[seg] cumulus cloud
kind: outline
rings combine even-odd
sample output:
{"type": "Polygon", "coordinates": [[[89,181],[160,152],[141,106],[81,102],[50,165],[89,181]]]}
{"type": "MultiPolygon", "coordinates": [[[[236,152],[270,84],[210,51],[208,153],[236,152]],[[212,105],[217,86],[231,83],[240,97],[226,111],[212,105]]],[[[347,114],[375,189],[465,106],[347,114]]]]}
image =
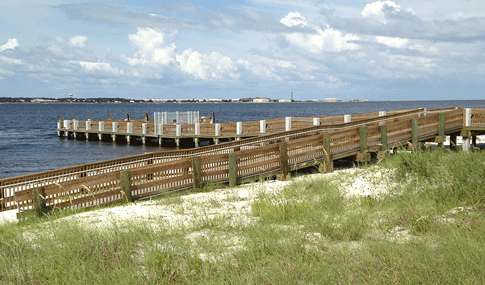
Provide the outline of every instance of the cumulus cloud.
{"type": "Polygon", "coordinates": [[[13,39],[8,39],[7,43],[3,45],[0,46],[0,52],[4,51],[5,50],[13,50],[17,47],[19,46],[18,42],[16,38],[11,38],[13,39]]]}
{"type": "Polygon", "coordinates": [[[393,2],[391,1],[377,1],[366,5],[364,9],[361,13],[362,16],[366,18],[372,18],[382,23],[387,23],[386,14],[386,12],[392,13],[396,13],[401,11],[401,7],[393,2]]]}
{"type": "Polygon", "coordinates": [[[388,46],[388,47],[397,48],[405,48],[409,47],[410,43],[409,39],[403,38],[394,37],[376,36],[376,40],[377,42],[388,46]]]}
{"type": "Polygon", "coordinates": [[[224,56],[217,52],[213,52],[208,55],[200,53],[189,48],[182,53],[177,55],[176,59],[179,64],[182,71],[191,74],[197,78],[203,79],[218,80],[228,76],[231,78],[235,79],[239,78],[239,75],[235,73],[237,68],[232,60],[228,57],[224,56]]]}
{"type": "Polygon", "coordinates": [[[326,52],[340,52],[346,50],[354,50],[359,48],[359,46],[351,41],[359,40],[359,37],[351,34],[347,34],[343,35],[339,30],[334,29],[325,24],[323,28],[310,22],[305,16],[303,16],[298,12],[290,12],[280,20],[281,23],[289,27],[305,27],[310,28],[314,31],[311,33],[300,32],[286,33],[284,34],[287,41],[292,44],[313,53],[326,52]]]}
{"type": "Polygon", "coordinates": [[[220,80],[225,78],[236,79],[240,78],[237,72],[237,65],[232,59],[217,52],[213,52],[209,54],[203,54],[190,48],[186,49],[181,53],[177,53],[174,40],[177,31],[166,32],[150,28],[138,28],[136,34],[129,34],[128,37],[135,53],[131,57],[124,55],[121,57],[127,64],[137,69],[131,70],[131,74],[136,77],[147,78],[162,78],[164,74],[178,72],[181,74],[191,74],[193,78],[205,80],[220,80]]]}
{"type": "Polygon", "coordinates": [[[175,43],[167,44],[167,38],[171,38],[177,32],[172,32],[172,35],[168,35],[151,28],[138,28],[136,34],[129,34],[128,37],[135,51],[133,57],[123,57],[129,65],[160,65],[162,66],[167,65],[174,61],[175,57],[175,51],[176,47],[175,43]]]}
{"type": "Polygon", "coordinates": [[[81,48],[85,48],[88,38],[85,36],[74,36],[69,39],[69,44],[74,47],[81,48]]]}

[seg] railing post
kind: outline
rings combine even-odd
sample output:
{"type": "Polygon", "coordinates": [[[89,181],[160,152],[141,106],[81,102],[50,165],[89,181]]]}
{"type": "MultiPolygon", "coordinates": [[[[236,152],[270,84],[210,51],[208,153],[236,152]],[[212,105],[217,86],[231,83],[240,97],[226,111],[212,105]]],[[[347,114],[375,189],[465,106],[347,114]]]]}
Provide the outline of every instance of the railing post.
{"type": "MultiPolygon", "coordinates": [[[[387,112],[385,111],[379,111],[379,117],[386,116],[387,112]]],[[[386,123],[383,121],[379,121],[379,125],[383,125],[386,123]]]]}
{"type": "Polygon", "coordinates": [[[465,112],[464,125],[467,127],[471,126],[471,119],[472,115],[471,112],[471,108],[464,108],[465,112]]]}
{"type": "Polygon", "coordinates": [[[330,150],[331,136],[328,134],[324,134],[323,136],[323,140],[324,164],[324,168],[322,172],[326,173],[331,172],[333,171],[333,167],[332,163],[330,159],[330,150]]]}
{"type": "Polygon", "coordinates": [[[113,133],[118,132],[118,122],[112,122],[112,131],[113,133]]]}
{"type": "Polygon", "coordinates": [[[195,135],[200,135],[200,123],[195,123],[195,135]]]}
{"type": "Polygon", "coordinates": [[[235,187],[237,183],[237,156],[235,152],[231,152],[233,153],[229,153],[229,187],[235,187]]]}
{"type": "MultiPolygon", "coordinates": [[[[465,151],[469,151],[470,149],[470,145],[471,143],[469,134],[471,133],[466,129],[465,128],[466,132],[461,132],[467,134],[467,136],[463,136],[463,142],[462,149],[465,151]]],[[[470,127],[471,125],[471,116],[472,118],[471,108],[465,108],[464,126],[466,127],[470,127]]]]}
{"type": "Polygon", "coordinates": [[[286,177],[288,173],[288,169],[287,150],[287,144],[284,142],[279,144],[279,155],[281,174],[283,175],[283,179],[286,179],[286,177]]]}
{"type": "Polygon", "coordinates": [[[147,123],[143,123],[142,126],[142,134],[145,135],[147,134],[147,126],[148,124],[147,123]]]}
{"type": "Polygon", "coordinates": [[[350,123],[351,121],[351,115],[344,115],[344,123],[350,123]]]}
{"type": "Polygon", "coordinates": [[[313,118],[313,126],[319,126],[320,124],[320,118],[313,118]]]}
{"type": "Polygon", "coordinates": [[[176,127],[176,136],[178,136],[178,137],[182,135],[182,126],[181,124],[177,124],[176,127]]]}
{"type": "Polygon", "coordinates": [[[221,128],[219,123],[218,123],[216,124],[215,125],[215,136],[220,136],[220,134],[221,128]]]}
{"type": "Polygon", "coordinates": [[[266,133],[266,120],[260,120],[260,133],[266,133]]]}
{"type": "Polygon", "coordinates": [[[98,124],[98,131],[103,132],[105,131],[104,121],[100,121],[98,124]]]}
{"type": "Polygon", "coordinates": [[[368,160],[368,150],[367,145],[368,139],[367,141],[368,136],[368,132],[367,127],[361,127],[359,128],[360,146],[360,154],[364,163],[367,164],[368,160]]]}
{"type": "Polygon", "coordinates": [[[237,122],[236,125],[236,129],[237,133],[235,134],[240,135],[242,134],[242,122],[237,122]]]}
{"type": "Polygon", "coordinates": [[[387,131],[387,125],[381,125],[380,131],[381,133],[381,143],[380,150],[377,157],[380,160],[384,159],[390,155],[388,150],[387,131]]]}
{"type": "Polygon", "coordinates": [[[64,129],[71,129],[71,121],[69,120],[64,120],[64,129]]]}
{"type": "Polygon", "coordinates": [[[47,210],[46,203],[45,188],[43,187],[40,187],[32,189],[32,193],[33,207],[34,211],[38,216],[42,216],[48,212],[47,210]]]}
{"type": "Polygon", "coordinates": [[[118,131],[118,122],[112,122],[112,141],[115,142],[116,142],[116,134],[118,131]]]}
{"type": "Polygon", "coordinates": [[[412,146],[412,150],[419,150],[420,148],[419,138],[418,125],[418,119],[414,118],[416,119],[412,119],[412,141],[411,139],[412,146]]]}
{"type": "Polygon", "coordinates": [[[88,119],[86,122],[86,130],[88,130],[88,131],[92,129],[92,124],[91,119],[88,119]]]}
{"type": "Polygon", "coordinates": [[[121,188],[123,195],[123,202],[128,203],[133,202],[132,194],[131,189],[131,171],[129,170],[122,170],[120,173],[120,180],[121,188]]]}
{"type": "Polygon", "coordinates": [[[291,117],[285,117],[285,131],[291,131],[292,127],[291,117]]]}
{"type": "Polygon", "coordinates": [[[387,151],[388,147],[387,134],[387,125],[382,125],[381,128],[381,151],[387,151]]]}
{"type": "Polygon", "coordinates": [[[194,190],[196,190],[200,189],[201,185],[201,157],[195,156],[193,157],[192,158],[192,166],[193,182],[193,186],[194,190]]]}
{"type": "Polygon", "coordinates": [[[79,130],[79,121],[77,120],[73,120],[73,129],[75,130],[79,130]]]}
{"type": "Polygon", "coordinates": [[[442,137],[441,138],[441,142],[437,144],[440,146],[443,146],[443,144],[445,141],[445,126],[446,118],[444,113],[440,113],[439,116],[439,121],[438,136],[442,137]]]}

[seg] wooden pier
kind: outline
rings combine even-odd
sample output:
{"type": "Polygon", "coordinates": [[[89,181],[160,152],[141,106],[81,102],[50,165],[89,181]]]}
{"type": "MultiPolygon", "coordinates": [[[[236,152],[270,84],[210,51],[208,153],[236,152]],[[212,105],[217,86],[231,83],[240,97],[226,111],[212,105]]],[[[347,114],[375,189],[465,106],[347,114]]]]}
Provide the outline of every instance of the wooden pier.
{"type": "Polygon", "coordinates": [[[409,112],[426,112],[425,108],[417,110],[407,110],[387,112],[383,111],[374,113],[349,115],[330,117],[290,117],[266,120],[242,122],[214,123],[214,113],[210,116],[198,118],[197,123],[186,119],[184,123],[177,123],[184,112],[179,112],[171,124],[173,116],[169,119],[165,118],[164,122],[158,118],[156,112],[153,118],[149,118],[147,112],[144,119],[132,119],[128,113],[123,120],[114,120],[110,113],[107,120],[92,120],[90,114],[87,120],[78,120],[75,114],[73,120],[64,120],[59,116],[57,127],[58,136],[78,140],[91,140],[110,141],[131,144],[157,144],[161,146],[174,146],[184,148],[191,148],[203,145],[210,145],[228,142],[282,132],[306,128],[314,126],[332,126],[390,115],[409,112]]]}
{"type": "MultiPolygon", "coordinates": [[[[237,123],[228,123],[236,134],[230,133],[234,139],[230,142],[189,149],[166,152],[157,152],[43,172],[0,180],[1,211],[19,208],[19,213],[36,210],[41,212],[61,208],[87,208],[136,199],[143,199],[169,191],[200,187],[204,183],[227,183],[232,186],[262,177],[278,177],[284,180],[290,172],[309,167],[317,167],[325,173],[333,170],[333,161],[343,159],[366,163],[373,159],[383,159],[389,155],[389,150],[396,147],[404,147],[414,151],[420,150],[423,142],[432,141],[442,145],[447,135],[455,145],[457,136],[463,136],[463,150],[469,150],[475,136],[485,134],[485,109],[452,108],[427,110],[423,109],[394,112],[352,115],[350,120],[344,116],[291,119],[291,130],[287,130],[286,119],[278,119],[280,125],[266,121],[266,133],[250,131],[238,133],[237,123]]],[[[136,132],[119,132],[120,122],[118,120],[118,132],[83,130],[80,122],[78,129],[60,128],[59,132],[72,133],[88,133],[87,137],[101,133],[127,135],[132,135],[136,132]]],[[[137,122],[145,136],[150,135],[149,120],[137,122]]],[[[207,127],[214,131],[215,123],[196,123],[207,127]]],[[[193,138],[197,134],[188,134],[193,138]]]]}

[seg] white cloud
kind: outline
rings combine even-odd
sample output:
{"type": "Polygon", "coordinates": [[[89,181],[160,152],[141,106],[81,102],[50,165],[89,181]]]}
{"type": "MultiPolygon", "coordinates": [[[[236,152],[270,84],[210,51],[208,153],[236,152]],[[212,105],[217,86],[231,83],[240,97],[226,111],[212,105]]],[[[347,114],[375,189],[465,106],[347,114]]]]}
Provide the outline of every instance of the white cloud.
{"type": "Polygon", "coordinates": [[[336,89],[347,86],[349,84],[342,81],[342,80],[335,76],[328,76],[326,79],[328,80],[316,81],[314,83],[315,85],[323,89],[336,89]]]}
{"type": "Polygon", "coordinates": [[[85,48],[87,43],[88,38],[85,36],[74,36],[69,39],[69,44],[74,47],[81,48],[85,48]]]}
{"type": "Polygon", "coordinates": [[[7,64],[19,65],[23,64],[22,60],[18,59],[14,59],[1,55],[0,56],[0,62],[3,62],[7,64]]]}
{"type": "Polygon", "coordinates": [[[179,62],[182,71],[193,75],[197,78],[203,79],[218,80],[228,76],[231,78],[235,79],[239,78],[239,75],[235,73],[237,68],[233,61],[228,56],[223,56],[217,52],[212,52],[210,55],[202,54],[189,48],[185,50],[182,54],[178,54],[176,57],[177,62],[179,62]]]}
{"type": "Polygon", "coordinates": [[[340,31],[332,28],[327,25],[326,24],[324,29],[317,25],[312,24],[309,20],[298,12],[290,12],[285,17],[280,20],[281,23],[289,27],[299,26],[309,28],[315,31],[312,33],[305,33],[301,32],[287,33],[284,35],[287,41],[292,44],[309,51],[313,53],[326,52],[340,52],[346,50],[354,50],[359,48],[360,46],[350,41],[359,40],[357,36],[350,34],[343,35],[340,31]]]}
{"type": "Polygon", "coordinates": [[[376,40],[377,42],[388,46],[394,48],[408,48],[410,43],[409,39],[396,37],[390,37],[380,36],[376,36],[376,40]]]}
{"type": "Polygon", "coordinates": [[[137,33],[128,35],[128,37],[135,51],[133,58],[123,57],[129,65],[167,65],[175,60],[175,52],[176,46],[174,42],[167,46],[167,42],[165,38],[172,37],[176,32],[171,35],[164,35],[164,33],[150,28],[138,28],[137,33]]]}
{"type": "Polygon", "coordinates": [[[109,63],[99,62],[74,61],[71,61],[71,63],[78,64],[86,71],[92,73],[96,73],[98,72],[106,74],[119,76],[124,74],[123,70],[121,70],[116,67],[113,68],[109,63]]]}
{"type": "Polygon", "coordinates": [[[397,12],[401,11],[401,7],[393,2],[391,1],[377,1],[370,4],[367,4],[364,9],[361,13],[362,16],[368,18],[373,18],[383,23],[387,23],[387,22],[384,11],[383,11],[385,7],[386,6],[393,9],[394,13],[397,12]]]}
{"type": "Polygon", "coordinates": [[[18,42],[16,38],[11,38],[13,39],[8,39],[7,43],[3,45],[0,46],[0,52],[4,51],[5,50],[13,50],[17,47],[19,46],[18,42]]]}

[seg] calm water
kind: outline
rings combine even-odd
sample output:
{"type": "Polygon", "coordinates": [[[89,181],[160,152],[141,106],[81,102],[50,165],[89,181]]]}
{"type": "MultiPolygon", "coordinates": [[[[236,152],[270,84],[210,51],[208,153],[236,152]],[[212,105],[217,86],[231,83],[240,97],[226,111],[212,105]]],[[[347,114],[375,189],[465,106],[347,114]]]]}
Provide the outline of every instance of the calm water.
{"type": "Polygon", "coordinates": [[[127,156],[162,150],[158,147],[150,146],[137,146],[123,145],[109,142],[87,141],[76,141],[57,137],[56,128],[57,117],[58,113],[62,113],[64,119],[72,119],[72,114],[77,113],[79,121],[88,119],[88,113],[92,113],[94,120],[108,118],[108,113],[112,113],[115,119],[124,119],[124,114],[130,112],[133,118],[143,118],[143,113],[148,112],[153,117],[153,112],[171,111],[200,111],[200,116],[208,116],[211,111],[215,112],[216,122],[225,122],[248,121],[287,117],[334,116],[339,115],[418,108],[466,107],[485,108],[485,101],[407,101],[399,102],[395,101],[344,103],[272,103],[264,104],[242,103],[198,104],[0,104],[0,178],[4,178],[38,172],[127,156]]]}

